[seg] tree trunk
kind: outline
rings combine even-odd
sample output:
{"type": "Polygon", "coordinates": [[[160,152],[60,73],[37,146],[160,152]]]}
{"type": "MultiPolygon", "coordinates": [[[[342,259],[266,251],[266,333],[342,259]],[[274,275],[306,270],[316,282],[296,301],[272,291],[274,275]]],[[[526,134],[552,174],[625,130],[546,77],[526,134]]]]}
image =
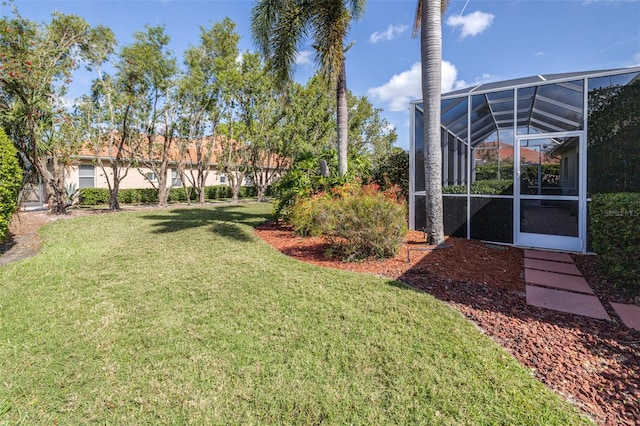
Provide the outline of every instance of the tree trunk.
{"type": "Polygon", "coordinates": [[[55,161],[52,161],[51,170],[46,159],[40,159],[34,164],[45,185],[45,188],[48,199],[48,206],[51,213],[58,214],[67,214],[67,194],[64,177],[64,169],[60,170],[56,170],[56,166],[55,161]]]}
{"type": "Polygon", "coordinates": [[[347,158],[348,146],[348,122],[347,91],[346,74],[345,61],[343,60],[338,77],[336,86],[337,104],[337,121],[338,133],[337,137],[338,159],[338,172],[341,177],[346,175],[348,170],[347,158]]]}
{"type": "Polygon", "coordinates": [[[205,204],[206,190],[206,177],[207,177],[201,169],[200,171],[199,169],[197,178],[198,188],[199,200],[199,204],[203,205],[205,204]]]}
{"type": "Polygon", "coordinates": [[[432,244],[440,244],[444,242],[442,194],[442,165],[440,121],[441,109],[442,36],[441,31],[442,8],[440,0],[422,0],[421,31],[422,86],[424,113],[425,175],[426,203],[426,222],[427,243],[432,244]]]}
{"type": "Polygon", "coordinates": [[[114,182],[113,187],[110,192],[109,201],[109,210],[112,211],[119,211],[120,207],[118,198],[119,186],[119,181],[115,179],[114,178],[114,182]]]}
{"type": "Polygon", "coordinates": [[[160,164],[158,176],[157,175],[158,183],[158,207],[168,207],[168,200],[169,190],[167,187],[167,176],[169,168],[168,165],[168,161],[166,157],[166,149],[165,152],[165,157],[160,164]]]}
{"type": "Polygon", "coordinates": [[[265,195],[266,191],[266,187],[263,185],[256,185],[257,195],[257,200],[260,202],[264,202],[266,201],[266,197],[265,195]]]}
{"type": "Polygon", "coordinates": [[[121,172],[118,161],[112,161],[113,185],[110,191],[109,200],[109,211],[120,211],[119,199],[118,201],[119,186],[121,178],[120,174],[121,172]]]}
{"type": "Polygon", "coordinates": [[[239,203],[239,195],[240,187],[244,178],[244,174],[236,171],[237,172],[228,172],[227,175],[230,187],[232,192],[232,196],[231,203],[235,204],[239,203]]]}
{"type": "Polygon", "coordinates": [[[163,180],[159,175],[158,180],[158,207],[165,208],[163,207],[168,207],[168,190],[166,184],[166,176],[163,180]]]}

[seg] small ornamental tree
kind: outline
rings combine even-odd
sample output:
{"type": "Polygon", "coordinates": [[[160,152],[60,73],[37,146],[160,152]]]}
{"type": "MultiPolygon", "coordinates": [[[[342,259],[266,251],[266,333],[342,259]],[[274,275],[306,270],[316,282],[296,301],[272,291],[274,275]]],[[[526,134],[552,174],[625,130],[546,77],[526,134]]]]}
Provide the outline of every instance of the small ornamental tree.
{"type": "Polygon", "coordinates": [[[6,135],[4,131],[0,127],[0,241],[4,241],[8,233],[8,226],[14,212],[16,211],[18,203],[18,195],[21,185],[23,176],[17,156],[17,151],[13,144],[6,135]]]}

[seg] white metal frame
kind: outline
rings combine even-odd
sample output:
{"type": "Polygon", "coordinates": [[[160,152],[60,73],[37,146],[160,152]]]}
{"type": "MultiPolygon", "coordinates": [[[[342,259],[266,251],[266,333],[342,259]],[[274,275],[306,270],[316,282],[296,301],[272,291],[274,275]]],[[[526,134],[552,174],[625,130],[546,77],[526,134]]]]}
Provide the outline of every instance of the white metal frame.
{"type": "Polygon", "coordinates": [[[533,247],[578,252],[586,252],[586,236],[587,232],[586,219],[586,154],[586,140],[584,131],[572,131],[553,133],[516,135],[514,147],[514,194],[513,241],[516,246],[533,247]],[[556,138],[562,137],[579,137],[578,196],[536,195],[521,195],[521,164],[520,151],[521,141],[556,138]],[[521,207],[521,200],[539,200],[578,201],[578,237],[525,233],[520,231],[521,207]]]}

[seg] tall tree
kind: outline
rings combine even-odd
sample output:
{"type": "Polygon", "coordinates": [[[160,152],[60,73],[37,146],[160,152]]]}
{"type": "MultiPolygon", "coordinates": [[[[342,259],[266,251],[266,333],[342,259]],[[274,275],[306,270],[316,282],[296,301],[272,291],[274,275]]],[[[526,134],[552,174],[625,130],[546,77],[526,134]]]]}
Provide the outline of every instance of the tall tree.
{"type": "Polygon", "coordinates": [[[223,118],[223,114],[233,102],[225,103],[226,100],[231,100],[224,90],[228,88],[229,74],[238,68],[237,59],[239,53],[237,47],[239,36],[235,31],[235,24],[228,17],[214,24],[208,29],[200,28],[200,45],[187,49],[184,60],[186,73],[179,86],[179,90],[183,119],[186,129],[182,132],[186,136],[179,146],[185,166],[189,166],[189,172],[184,174],[183,182],[187,180],[192,184],[198,194],[200,203],[205,204],[205,187],[216,147],[225,142],[219,136],[219,126],[223,118]]]}
{"type": "Polygon", "coordinates": [[[379,163],[381,159],[393,151],[393,146],[397,139],[397,134],[394,128],[390,125],[386,119],[381,116],[382,109],[378,108],[374,108],[366,96],[358,97],[349,92],[348,102],[349,106],[349,157],[358,155],[367,157],[374,167],[379,163]]]}
{"type": "Polygon", "coordinates": [[[44,183],[52,212],[65,214],[67,206],[67,189],[65,183],[66,170],[80,148],[79,144],[66,138],[71,134],[77,135],[72,124],[66,105],[67,89],[72,80],[73,73],[83,61],[91,60],[90,51],[104,50],[102,46],[111,42],[110,30],[100,26],[93,28],[84,20],[78,16],[53,13],[51,21],[47,24],[37,24],[24,18],[14,9],[14,18],[4,17],[0,20],[0,89],[7,108],[3,108],[3,121],[12,139],[30,167],[34,168],[44,183]]]}
{"type": "Polygon", "coordinates": [[[419,0],[417,10],[414,27],[414,36],[420,33],[422,83],[425,156],[426,222],[427,243],[439,245],[444,242],[442,189],[442,162],[440,122],[441,118],[441,89],[442,67],[442,14],[449,0],[419,0]]]}
{"type": "Polygon", "coordinates": [[[312,34],[316,58],[322,75],[328,83],[335,87],[337,104],[337,141],[339,157],[339,175],[344,176],[347,172],[348,128],[347,93],[345,58],[345,52],[351,46],[345,47],[345,39],[349,32],[352,20],[358,20],[364,12],[366,0],[294,0],[286,1],[260,0],[253,10],[251,27],[254,38],[269,66],[275,73],[278,81],[282,83],[292,80],[293,68],[300,43],[308,34],[312,34]]]}
{"type": "Polygon", "coordinates": [[[141,123],[141,132],[146,139],[138,157],[139,162],[154,172],[157,182],[150,180],[151,185],[157,186],[159,207],[168,206],[168,173],[171,162],[171,152],[175,145],[176,129],[175,79],[178,69],[176,59],[168,48],[170,37],[166,34],[163,26],[147,26],[145,31],[134,32],[134,43],[122,49],[119,67],[120,78],[126,79],[130,93],[136,93],[143,102],[139,104],[138,116],[141,123]]]}

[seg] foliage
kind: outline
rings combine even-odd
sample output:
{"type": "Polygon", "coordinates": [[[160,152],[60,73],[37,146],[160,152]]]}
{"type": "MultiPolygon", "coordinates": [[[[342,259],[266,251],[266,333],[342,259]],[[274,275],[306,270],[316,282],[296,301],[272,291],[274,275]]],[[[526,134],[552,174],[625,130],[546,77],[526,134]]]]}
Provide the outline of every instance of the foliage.
{"type": "Polygon", "coordinates": [[[158,202],[158,191],[154,188],[136,188],[134,189],[121,189],[118,194],[120,202],[126,204],[152,204],[158,202]]]}
{"type": "Polygon", "coordinates": [[[219,143],[219,127],[223,119],[226,97],[222,96],[226,80],[225,71],[236,66],[238,35],[233,31],[234,27],[232,22],[228,17],[221,22],[212,24],[210,28],[200,27],[200,45],[186,49],[184,56],[185,73],[178,83],[178,96],[180,112],[180,132],[183,137],[178,142],[180,157],[179,167],[183,182],[189,182],[197,193],[199,202],[204,203],[206,198],[205,189],[207,179],[210,172],[210,164],[214,154],[216,139],[219,143]]]}
{"type": "Polygon", "coordinates": [[[589,135],[588,140],[588,192],[593,193],[616,192],[640,192],[640,81],[637,80],[626,86],[609,86],[589,91],[588,110],[589,135]]]}
{"type": "Polygon", "coordinates": [[[298,155],[294,161],[293,165],[282,178],[281,178],[272,186],[275,199],[274,208],[274,215],[276,220],[281,219],[288,221],[291,210],[298,201],[320,192],[325,191],[335,186],[343,184],[351,179],[351,175],[342,178],[338,177],[325,177],[321,175],[320,165],[320,161],[328,162],[330,170],[337,163],[336,158],[335,151],[331,150],[326,150],[318,157],[309,152],[305,152],[298,155]]]}
{"type": "Polygon", "coordinates": [[[593,238],[593,248],[600,258],[605,272],[615,281],[626,285],[640,287],[640,193],[604,193],[593,195],[589,211],[591,230],[593,238]]]}
{"type": "MultiPolygon", "coordinates": [[[[150,204],[157,203],[157,191],[153,188],[132,188],[119,190],[118,197],[118,201],[123,204],[150,204]]],[[[105,188],[83,188],[79,190],[79,204],[86,206],[104,205],[109,203],[109,190],[105,188]]],[[[216,185],[214,186],[208,186],[204,188],[206,199],[212,200],[229,199],[232,197],[231,190],[228,185],[216,185]]],[[[170,188],[168,192],[168,201],[173,202],[187,202],[184,188],[170,188]]],[[[244,186],[240,188],[239,195],[240,198],[255,198],[257,195],[257,189],[252,186],[244,186]]],[[[195,200],[197,196],[195,191],[190,192],[191,201],[195,200]]]]}
{"type": "Polygon", "coordinates": [[[19,163],[17,150],[7,136],[2,128],[0,128],[0,242],[4,241],[8,233],[8,226],[15,211],[18,205],[18,196],[21,186],[23,178],[22,170],[19,163]]]}
{"type": "Polygon", "coordinates": [[[275,77],[277,83],[282,87],[286,82],[291,81],[299,47],[311,34],[313,38],[313,46],[316,53],[316,61],[320,67],[320,73],[326,83],[335,89],[336,99],[337,146],[338,156],[338,175],[344,177],[348,170],[348,109],[345,60],[345,53],[352,45],[345,47],[345,39],[349,33],[352,21],[360,18],[364,12],[366,0],[308,2],[299,0],[283,2],[275,2],[271,0],[260,0],[252,10],[251,28],[254,39],[275,77]]]}
{"type": "Polygon", "coordinates": [[[349,183],[344,185],[333,187],[329,193],[322,193],[300,201],[294,206],[290,217],[291,223],[297,232],[304,235],[323,235],[328,241],[332,250],[341,256],[346,262],[370,258],[387,258],[395,256],[402,245],[407,231],[406,214],[406,205],[403,199],[399,198],[399,188],[392,188],[380,193],[378,185],[361,185],[357,183],[349,183]]]}
{"type": "Polygon", "coordinates": [[[383,190],[392,186],[399,186],[405,199],[408,203],[409,189],[409,153],[399,148],[394,148],[396,149],[382,156],[373,168],[372,175],[372,180],[380,185],[383,190]]]}
{"type": "Polygon", "coordinates": [[[5,106],[1,110],[3,123],[19,151],[23,153],[31,167],[35,169],[45,185],[52,210],[57,213],[64,213],[67,207],[65,173],[67,167],[80,148],[77,126],[63,101],[74,74],[82,62],[89,63],[95,59],[94,51],[100,51],[113,40],[111,31],[101,26],[92,27],[83,19],[77,16],[54,12],[49,23],[39,24],[24,18],[14,8],[12,17],[3,17],[0,21],[0,89],[5,106]]]}
{"type": "Polygon", "coordinates": [[[89,206],[109,204],[109,190],[106,188],[96,188],[87,187],[79,189],[79,204],[82,205],[89,206]]]}
{"type": "MultiPolygon", "coordinates": [[[[514,167],[511,163],[501,164],[499,168],[497,164],[481,165],[477,165],[475,170],[477,181],[490,180],[509,180],[513,178],[514,167]]],[[[560,167],[560,163],[545,164],[541,165],[542,181],[542,187],[559,187],[560,167]]],[[[522,175],[522,185],[537,188],[538,184],[538,166],[531,167],[523,167],[521,171],[522,175]]]]}
{"type": "Polygon", "coordinates": [[[348,135],[349,140],[348,151],[350,157],[358,156],[364,156],[368,157],[373,165],[377,166],[384,158],[392,153],[394,149],[393,146],[397,140],[397,134],[395,128],[391,128],[387,120],[382,115],[382,109],[374,107],[366,96],[356,96],[349,92],[348,95],[348,135]]]}
{"type": "MultiPolygon", "coordinates": [[[[481,180],[471,183],[471,194],[500,195],[513,195],[513,181],[505,179],[500,180],[496,179],[490,180],[481,180]]],[[[446,186],[442,188],[443,194],[467,194],[467,185],[456,185],[454,186],[446,186]]]]}
{"type": "Polygon", "coordinates": [[[128,90],[143,100],[136,112],[139,121],[139,132],[145,138],[137,157],[137,161],[153,171],[157,177],[157,186],[153,183],[157,192],[156,198],[159,206],[166,206],[168,194],[167,181],[171,158],[169,153],[175,148],[176,130],[176,114],[177,106],[175,88],[175,79],[178,72],[177,61],[169,47],[170,37],[166,34],[163,26],[146,26],[146,31],[134,31],[134,43],[123,48],[120,54],[122,60],[118,63],[120,76],[128,82],[128,90]]]}

